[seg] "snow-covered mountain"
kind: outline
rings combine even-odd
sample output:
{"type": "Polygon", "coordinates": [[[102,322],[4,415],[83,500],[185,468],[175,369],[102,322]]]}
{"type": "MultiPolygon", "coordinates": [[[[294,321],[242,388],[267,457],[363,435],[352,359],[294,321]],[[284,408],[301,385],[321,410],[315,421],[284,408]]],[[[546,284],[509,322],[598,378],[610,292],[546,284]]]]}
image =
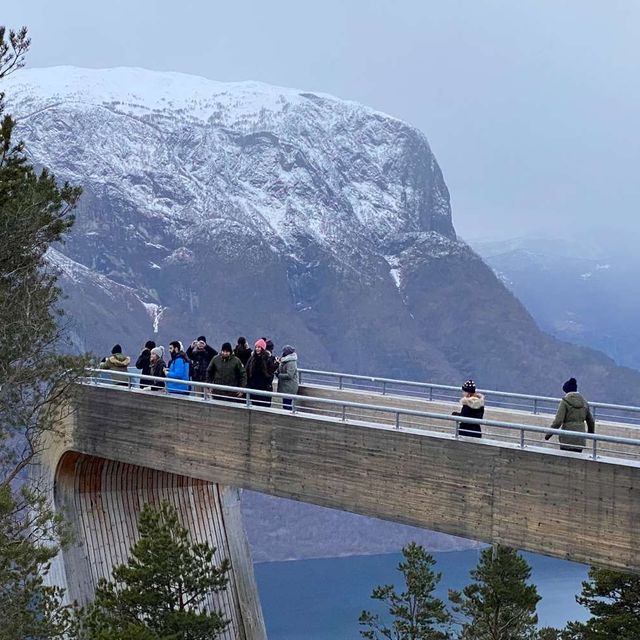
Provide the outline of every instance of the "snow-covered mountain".
{"type": "Polygon", "coordinates": [[[156,331],[158,340],[190,339],[204,332],[215,345],[239,335],[273,337],[278,346],[290,341],[298,347],[302,364],[384,375],[457,381],[473,375],[483,385],[548,393],[570,374],[578,375],[598,396],[613,399],[629,376],[601,355],[559,344],[541,332],[521,305],[474,252],[455,236],[447,188],[424,134],[396,118],[330,96],[254,83],[220,83],[197,77],[132,69],[91,70],[62,67],[21,71],[4,83],[8,104],[34,162],[49,167],[60,178],[84,186],[75,227],[66,245],[52,255],[52,263],[60,267],[76,325],[76,339],[101,353],[117,341],[133,352],[156,331]]]}

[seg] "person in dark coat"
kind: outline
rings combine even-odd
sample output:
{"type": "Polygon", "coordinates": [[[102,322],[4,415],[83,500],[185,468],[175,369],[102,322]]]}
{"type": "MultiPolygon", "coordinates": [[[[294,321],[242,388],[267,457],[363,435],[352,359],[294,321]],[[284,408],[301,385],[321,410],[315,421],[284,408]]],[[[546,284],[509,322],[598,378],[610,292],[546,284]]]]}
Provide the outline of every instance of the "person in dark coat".
{"type": "MultiPolygon", "coordinates": [[[[485,407],[485,399],[483,394],[477,392],[475,383],[471,380],[467,380],[462,387],[463,395],[460,401],[461,407],[460,411],[453,412],[452,415],[477,419],[483,419],[485,407]]],[[[459,429],[459,435],[479,438],[482,436],[480,424],[460,422],[459,429]]]]}
{"type": "Polygon", "coordinates": [[[156,348],[156,342],[150,340],[145,343],[144,348],[136,360],[135,367],[141,370],[142,376],[140,380],[140,387],[150,386],[151,382],[143,376],[151,375],[151,350],[156,348]]]}
{"type": "MultiPolygon", "coordinates": [[[[164,359],[164,347],[160,346],[151,349],[150,354],[150,375],[156,378],[165,378],[166,363],[164,359]]],[[[160,380],[149,380],[149,385],[143,388],[154,391],[162,391],[165,387],[165,382],[160,380]]]]}
{"type": "Polygon", "coordinates": [[[234,353],[240,360],[245,368],[250,357],[252,352],[248,345],[245,337],[241,336],[237,339],[237,344],[234,349],[234,353]]]}
{"type": "MultiPolygon", "coordinates": [[[[586,438],[578,436],[564,435],[561,431],[585,432],[585,422],[588,433],[595,433],[595,422],[589,406],[585,398],[577,391],[578,387],[576,378],[571,378],[564,383],[563,388],[565,395],[561,400],[555,418],[549,427],[561,430],[559,437],[560,449],[566,451],[581,452],[586,445],[586,438]]],[[[545,440],[549,440],[554,434],[545,434],[545,440]]]]}
{"type": "MultiPolygon", "coordinates": [[[[239,358],[233,354],[231,344],[227,342],[221,346],[221,352],[212,359],[209,365],[207,373],[207,381],[212,384],[229,386],[234,387],[245,387],[247,383],[247,376],[245,368],[239,358]]],[[[217,389],[211,391],[211,395],[215,398],[224,399],[231,398],[237,400],[243,396],[242,392],[228,391],[217,389]]]]}
{"type": "MultiPolygon", "coordinates": [[[[266,342],[262,338],[256,341],[254,350],[247,363],[246,369],[247,377],[247,387],[251,389],[265,391],[272,391],[272,376],[269,372],[268,360],[269,358],[266,348],[266,342]]],[[[251,393],[250,395],[251,401],[260,406],[271,406],[271,397],[259,394],[251,393]]]]}
{"type": "Polygon", "coordinates": [[[273,383],[276,372],[278,368],[278,359],[274,353],[275,346],[272,340],[265,340],[266,344],[266,350],[268,357],[267,362],[267,366],[270,377],[270,386],[269,390],[272,391],[273,389],[273,383]]]}
{"type": "Polygon", "coordinates": [[[193,381],[202,382],[207,382],[207,370],[212,358],[218,354],[216,350],[207,344],[205,336],[200,336],[193,341],[187,350],[186,354],[191,362],[191,377],[193,381]]]}

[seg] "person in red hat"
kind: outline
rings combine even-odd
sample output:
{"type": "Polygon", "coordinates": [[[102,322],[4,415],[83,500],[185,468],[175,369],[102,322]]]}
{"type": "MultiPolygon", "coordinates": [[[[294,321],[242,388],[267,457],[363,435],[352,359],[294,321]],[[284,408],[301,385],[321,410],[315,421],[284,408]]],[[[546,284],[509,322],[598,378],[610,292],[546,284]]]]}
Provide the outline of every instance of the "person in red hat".
{"type": "MultiPolygon", "coordinates": [[[[246,366],[247,380],[247,388],[262,391],[272,391],[272,378],[269,371],[269,355],[266,349],[267,347],[265,340],[260,339],[255,342],[254,350],[248,361],[246,366]]],[[[250,396],[252,402],[259,406],[271,406],[271,397],[260,394],[251,393],[250,396]]]]}

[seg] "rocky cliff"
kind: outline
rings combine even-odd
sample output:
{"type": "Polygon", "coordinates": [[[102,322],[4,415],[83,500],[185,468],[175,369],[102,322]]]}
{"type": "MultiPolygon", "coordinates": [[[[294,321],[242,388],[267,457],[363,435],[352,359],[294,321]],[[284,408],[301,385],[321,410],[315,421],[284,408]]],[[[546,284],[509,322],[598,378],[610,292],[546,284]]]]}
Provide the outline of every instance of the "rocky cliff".
{"type": "Polygon", "coordinates": [[[103,353],[116,339],[132,352],[155,332],[159,340],[190,339],[204,332],[214,344],[242,335],[271,335],[277,344],[295,342],[305,366],[338,368],[355,372],[456,382],[472,375],[481,385],[550,393],[570,374],[581,378],[592,395],[611,400],[622,399],[621,387],[639,378],[599,354],[559,343],[542,333],[516,299],[454,231],[447,188],[424,134],[396,118],[329,96],[253,83],[224,84],[186,75],[131,69],[86,70],[67,67],[22,71],[4,83],[10,106],[33,160],[52,169],[58,177],[83,185],[84,193],[72,237],[51,259],[60,267],[74,317],[77,343],[103,353]]]}

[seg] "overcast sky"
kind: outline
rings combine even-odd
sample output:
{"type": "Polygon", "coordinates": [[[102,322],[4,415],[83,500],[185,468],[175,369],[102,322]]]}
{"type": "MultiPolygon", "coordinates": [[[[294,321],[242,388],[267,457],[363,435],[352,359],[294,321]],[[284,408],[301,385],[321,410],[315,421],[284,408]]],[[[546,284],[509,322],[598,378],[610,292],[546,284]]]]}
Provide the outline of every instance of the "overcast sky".
{"type": "Polygon", "coordinates": [[[503,237],[532,232],[579,230],[598,224],[640,233],[640,37],[640,2],[629,0],[329,0],[181,0],[20,0],[2,8],[0,20],[8,26],[28,25],[33,41],[28,66],[73,65],[92,67],[134,66],[199,74],[217,80],[255,80],[323,92],[358,101],[408,121],[426,132],[450,188],[456,228],[465,237],[503,237]]]}

